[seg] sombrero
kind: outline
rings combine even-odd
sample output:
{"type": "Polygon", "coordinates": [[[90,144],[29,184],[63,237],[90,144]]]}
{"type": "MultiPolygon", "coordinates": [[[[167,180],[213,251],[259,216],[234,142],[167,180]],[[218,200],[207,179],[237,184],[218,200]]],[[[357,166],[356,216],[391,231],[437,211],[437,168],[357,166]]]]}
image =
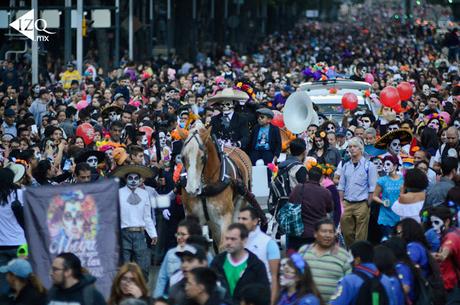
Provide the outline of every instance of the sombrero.
{"type": "Polygon", "coordinates": [[[114,176],[122,178],[125,178],[126,175],[131,174],[133,173],[138,174],[143,178],[150,178],[154,176],[154,172],[149,168],[144,166],[136,165],[125,165],[116,169],[113,173],[114,176]]]}
{"type": "Polygon", "coordinates": [[[207,99],[208,106],[209,105],[211,105],[215,103],[218,103],[226,101],[236,101],[245,100],[249,99],[249,95],[246,93],[242,91],[230,88],[226,88],[220,91],[219,91],[213,96],[207,99]]]}
{"type": "Polygon", "coordinates": [[[374,145],[375,148],[384,149],[386,149],[388,145],[389,144],[395,139],[399,139],[401,143],[401,145],[405,145],[410,143],[412,139],[412,135],[409,131],[400,129],[399,129],[387,133],[378,140],[374,145]]]}
{"type": "Polygon", "coordinates": [[[108,117],[110,112],[116,112],[117,114],[121,114],[123,111],[123,109],[117,106],[112,106],[114,105],[106,107],[102,111],[102,117],[104,118],[108,117]]]}
{"type": "Polygon", "coordinates": [[[87,159],[91,156],[95,156],[98,160],[98,164],[103,162],[105,159],[105,152],[87,149],[85,150],[83,150],[75,159],[76,163],[86,162],[87,159]]]}
{"type": "Polygon", "coordinates": [[[12,163],[10,163],[5,167],[11,170],[14,174],[13,184],[14,183],[16,183],[20,181],[24,176],[26,172],[26,169],[24,165],[22,164],[12,163]]]}

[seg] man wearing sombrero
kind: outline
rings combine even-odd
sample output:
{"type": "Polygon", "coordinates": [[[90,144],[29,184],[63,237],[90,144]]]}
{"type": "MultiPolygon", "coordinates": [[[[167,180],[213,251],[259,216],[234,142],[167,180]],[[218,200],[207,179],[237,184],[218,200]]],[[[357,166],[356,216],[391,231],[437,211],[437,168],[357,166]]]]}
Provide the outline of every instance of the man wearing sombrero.
{"type": "Polygon", "coordinates": [[[388,155],[392,155],[398,157],[399,162],[400,164],[400,168],[402,168],[403,164],[402,158],[404,155],[402,151],[402,146],[406,145],[410,143],[412,139],[412,135],[409,131],[401,129],[391,131],[387,133],[383,136],[375,143],[374,147],[380,149],[386,149],[387,151],[386,153],[381,155],[380,157],[383,158],[388,155]]]}
{"type": "Polygon", "coordinates": [[[139,187],[141,183],[141,179],[146,179],[153,176],[153,172],[148,168],[144,166],[132,165],[127,165],[117,168],[113,175],[126,181],[126,186],[119,189],[120,221],[121,225],[122,249],[122,263],[133,261],[139,265],[143,272],[145,278],[148,278],[150,261],[149,249],[144,236],[145,230],[151,239],[151,244],[154,245],[157,241],[157,232],[155,226],[154,216],[151,211],[152,207],[149,193],[145,190],[139,187]]]}
{"type": "Polygon", "coordinates": [[[216,105],[221,111],[221,113],[211,119],[212,132],[216,135],[217,139],[223,144],[227,146],[240,147],[238,148],[246,149],[249,143],[249,127],[248,122],[245,117],[235,111],[235,102],[242,100],[246,100],[250,97],[245,92],[230,88],[226,88],[221,91],[218,91],[213,97],[209,98],[207,102],[209,106],[216,105]]]}

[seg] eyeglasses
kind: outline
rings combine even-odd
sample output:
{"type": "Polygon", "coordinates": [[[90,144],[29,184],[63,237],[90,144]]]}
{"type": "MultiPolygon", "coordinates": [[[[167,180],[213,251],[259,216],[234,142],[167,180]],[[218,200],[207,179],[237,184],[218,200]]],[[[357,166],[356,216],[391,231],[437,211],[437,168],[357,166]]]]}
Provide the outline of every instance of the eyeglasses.
{"type": "Polygon", "coordinates": [[[190,235],[188,234],[187,234],[179,232],[180,233],[176,233],[175,236],[176,238],[180,237],[184,237],[190,235]]]}
{"type": "Polygon", "coordinates": [[[52,267],[51,270],[52,268],[52,272],[62,271],[66,269],[64,268],[62,268],[52,267]]]}

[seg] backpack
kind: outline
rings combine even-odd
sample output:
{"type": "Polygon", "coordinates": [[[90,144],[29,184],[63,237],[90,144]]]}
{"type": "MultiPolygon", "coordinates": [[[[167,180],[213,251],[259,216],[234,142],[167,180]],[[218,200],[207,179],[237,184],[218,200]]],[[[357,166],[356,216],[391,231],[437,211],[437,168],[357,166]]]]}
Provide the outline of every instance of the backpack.
{"type": "Polygon", "coordinates": [[[359,290],[354,304],[379,305],[388,305],[390,304],[388,295],[385,288],[381,282],[381,276],[379,275],[374,276],[372,275],[370,276],[363,272],[355,269],[353,273],[357,275],[364,281],[359,290]]]}
{"type": "Polygon", "coordinates": [[[304,226],[301,215],[301,203],[294,203],[288,202],[282,206],[277,215],[278,215],[277,220],[281,229],[286,235],[291,236],[297,236],[299,237],[303,235],[304,230],[304,226]]]}
{"type": "Polygon", "coordinates": [[[270,186],[270,196],[271,200],[269,200],[270,205],[269,206],[269,212],[273,214],[278,207],[278,205],[282,205],[288,201],[289,196],[291,192],[289,172],[295,165],[303,164],[298,161],[294,161],[285,167],[280,170],[275,178],[271,181],[270,186]]]}

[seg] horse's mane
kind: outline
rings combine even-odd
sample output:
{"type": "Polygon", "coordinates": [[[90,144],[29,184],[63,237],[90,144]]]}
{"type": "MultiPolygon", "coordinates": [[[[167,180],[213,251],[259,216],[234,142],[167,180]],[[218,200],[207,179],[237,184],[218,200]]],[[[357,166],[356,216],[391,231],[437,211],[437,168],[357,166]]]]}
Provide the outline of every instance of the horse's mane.
{"type": "Polygon", "coordinates": [[[194,132],[195,131],[199,131],[205,128],[205,126],[202,122],[201,120],[196,120],[192,125],[191,129],[190,130],[190,134],[194,132]]]}

